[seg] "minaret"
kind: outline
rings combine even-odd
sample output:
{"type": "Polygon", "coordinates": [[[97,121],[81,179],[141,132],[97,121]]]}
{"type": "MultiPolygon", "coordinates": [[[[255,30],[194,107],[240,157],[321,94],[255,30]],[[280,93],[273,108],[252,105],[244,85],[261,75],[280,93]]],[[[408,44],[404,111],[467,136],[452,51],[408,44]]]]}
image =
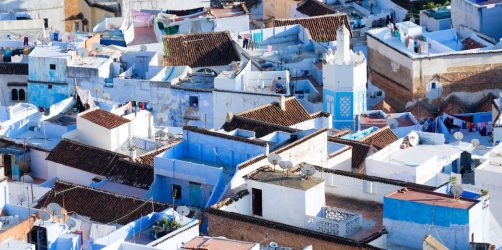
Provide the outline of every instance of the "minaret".
{"type": "Polygon", "coordinates": [[[326,55],[323,67],[323,110],[332,114],[333,120],[333,128],[340,129],[351,129],[353,132],[358,130],[355,120],[356,116],[366,111],[366,90],[367,76],[366,59],[362,52],[354,54],[350,47],[350,32],[343,24],[337,31],[337,36],[336,51],[333,53],[330,49],[326,55]]]}

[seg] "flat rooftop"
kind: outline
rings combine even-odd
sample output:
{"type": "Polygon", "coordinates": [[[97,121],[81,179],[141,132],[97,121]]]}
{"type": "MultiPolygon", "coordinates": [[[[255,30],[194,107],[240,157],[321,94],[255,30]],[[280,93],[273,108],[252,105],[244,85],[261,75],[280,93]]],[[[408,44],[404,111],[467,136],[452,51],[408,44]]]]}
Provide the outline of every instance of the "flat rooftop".
{"type": "Polygon", "coordinates": [[[64,115],[57,115],[47,120],[46,121],[50,123],[62,126],[67,127],[74,125],[76,125],[76,117],[64,115]]]}
{"type": "Polygon", "coordinates": [[[479,201],[475,200],[462,198],[455,200],[452,196],[444,194],[431,192],[429,191],[424,191],[416,189],[407,189],[399,190],[392,193],[385,197],[400,200],[426,204],[437,206],[456,208],[463,209],[469,209],[479,201]]]}
{"type": "Polygon", "coordinates": [[[221,250],[225,249],[240,250],[248,250],[254,248],[258,243],[254,243],[232,240],[233,239],[220,238],[204,236],[198,236],[187,242],[180,248],[183,249],[191,249],[196,250],[200,249],[211,250],[221,250]]]}
{"type": "Polygon", "coordinates": [[[399,165],[404,165],[414,167],[416,167],[431,159],[430,158],[437,155],[438,161],[446,160],[453,155],[461,152],[467,149],[461,146],[465,146],[471,143],[461,143],[460,147],[456,144],[425,145],[421,144],[416,146],[409,147],[405,149],[399,149],[388,157],[381,160],[391,163],[399,165]]]}
{"type": "Polygon", "coordinates": [[[70,67],[90,68],[97,68],[104,64],[107,61],[111,59],[107,57],[95,56],[89,56],[81,59],[71,60],[68,61],[67,66],[70,67]]]}
{"type": "Polygon", "coordinates": [[[372,127],[376,127],[380,128],[384,127],[388,125],[388,119],[394,119],[397,123],[397,127],[404,127],[413,126],[417,124],[412,119],[408,113],[400,113],[386,114],[382,112],[373,112],[369,111],[361,115],[360,118],[361,129],[372,127]]]}
{"type": "Polygon", "coordinates": [[[349,197],[345,197],[326,193],[325,198],[326,202],[326,206],[343,209],[352,213],[360,214],[363,216],[362,223],[362,227],[359,231],[345,237],[358,241],[365,239],[381,231],[383,228],[382,217],[383,219],[383,205],[379,203],[375,202],[365,201],[360,200],[349,197]]]}
{"type": "Polygon", "coordinates": [[[29,57],[33,57],[33,58],[37,57],[48,58],[55,58],[70,59],[71,55],[65,51],[61,51],[61,47],[57,46],[38,46],[33,49],[29,55],[29,57]]]}
{"type": "MultiPolygon", "coordinates": [[[[295,173],[288,173],[281,171],[275,171],[271,168],[267,168],[265,169],[259,170],[254,173],[247,176],[248,179],[253,180],[264,183],[282,186],[300,190],[307,190],[316,186],[324,182],[324,180],[320,178],[314,177],[310,177],[306,180],[305,177],[295,173]]],[[[278,169],[281,167],[277,166],[275,167],[278,169]]]]}

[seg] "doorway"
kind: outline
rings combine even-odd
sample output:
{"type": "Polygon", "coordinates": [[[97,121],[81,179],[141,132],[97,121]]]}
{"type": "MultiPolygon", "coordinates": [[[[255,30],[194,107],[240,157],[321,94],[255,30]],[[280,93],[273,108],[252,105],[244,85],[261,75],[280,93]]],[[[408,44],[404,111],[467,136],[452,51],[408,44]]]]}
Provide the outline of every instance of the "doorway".
{"type": "Polygon", "coordinates": [[[12,174],[12,168],[11,170],[12,164],[12,156],[6,154],[2,156],[2,162],[4,169],[4,175],[7,176],[11,176],[12,174]]]}
{"type": "Polygon", "coordinates": [[[252,204],[253,214],[255,215],[262,216],[262,191],[263,190],[259,189],[252,188],[252,204]]]}

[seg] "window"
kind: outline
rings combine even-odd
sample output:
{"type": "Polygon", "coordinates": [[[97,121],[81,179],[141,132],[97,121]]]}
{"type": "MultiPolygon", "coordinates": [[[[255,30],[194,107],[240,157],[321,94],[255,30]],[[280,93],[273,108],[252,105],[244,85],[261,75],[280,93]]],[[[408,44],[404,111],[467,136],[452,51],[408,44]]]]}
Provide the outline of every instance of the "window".
{"type": "Polygon", "coordinates": [[[332,96],[327,95],[326,98],[326,112],[331,113],[332,115],[333,111],[334,101],[334,97],[332,96]]]}
{"type": "Polygon", "coordinates": [[[50,64],[50,70],[56,70],[56,65],[54,64],[50,64]]]}
{"type": "Polygon", "coordinates": [[[432,82],[431,85],[431,89],[436,89],[436,82],[432,82]]]}
{"type": "Polygon", "coordinates": [[[12,89],[11,94],[11,100],[13,101],[17,101],[19,100],[18,95],[18,90],[16,89],[12,89]]]}
{"type": "Polygon", "coordinates": [[[43,18],[44,22],[44,28],[47,29],[49,27],[48,22],[48,18],[43,18]]]}
{"type": "Polygon", "coordinates": [[[74,25],[75,29],[75,31],[79,31],[79,27],[80,29],[79,25],[80,25],[79,21],[75,21],[74,25]]]}
{"type": "Polygon", "coordinates": [[[173,184],[172,187],[172,197],[176,199],[181,199],[181,186],[179,185],[173,184]]]}
{"type": "Polygon", "coordinates": [[[52,87],[52,84],[48,84],[48,89],[52,89],[53,85],[52,87]]]}
{"type": "Polygon", "coordinates": [[[190,96],[189,99],[189,106],[192,108],[197,109],[199,106],[198,101],[198,97],[196,96],[190,96]]]}
{"type": "Polygon", "coordinates": [[[24,101],[26,100],[26,96],[25,91],[24,89],[19,89],[18,93],[19,99],[20,101],[24,101]]]}

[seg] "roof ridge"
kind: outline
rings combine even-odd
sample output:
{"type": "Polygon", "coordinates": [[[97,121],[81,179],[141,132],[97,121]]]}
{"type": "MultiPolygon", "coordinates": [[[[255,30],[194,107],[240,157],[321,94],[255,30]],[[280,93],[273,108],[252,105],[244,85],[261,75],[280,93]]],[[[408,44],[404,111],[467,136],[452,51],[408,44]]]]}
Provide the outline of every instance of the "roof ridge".
{"type": "Polygon", "coordinates": [[[343,16],[347,16],[347,14],[343,13],[333,13],[335,14],[330,14],[315,16],[300,17],[294,18],[281,18],[273,20],[275,21],[287,21],[296,20],[313,19],[319,19],[333,16],[334,17],[343,16]]]}
{"type": "MultiPolygon", "coordinates": [[[[243,111],[240,112],[235,115],[240,115],[247,114],[251,112],[255,111],[271,106],[279,105],[279,101],[273,101],[250,109],[243,111]]],[[[285,101],[290,101],[288,100],[296,99],[296,97],[295,96],[291,96],[289,97],[285,97],[285,101]]]]}

